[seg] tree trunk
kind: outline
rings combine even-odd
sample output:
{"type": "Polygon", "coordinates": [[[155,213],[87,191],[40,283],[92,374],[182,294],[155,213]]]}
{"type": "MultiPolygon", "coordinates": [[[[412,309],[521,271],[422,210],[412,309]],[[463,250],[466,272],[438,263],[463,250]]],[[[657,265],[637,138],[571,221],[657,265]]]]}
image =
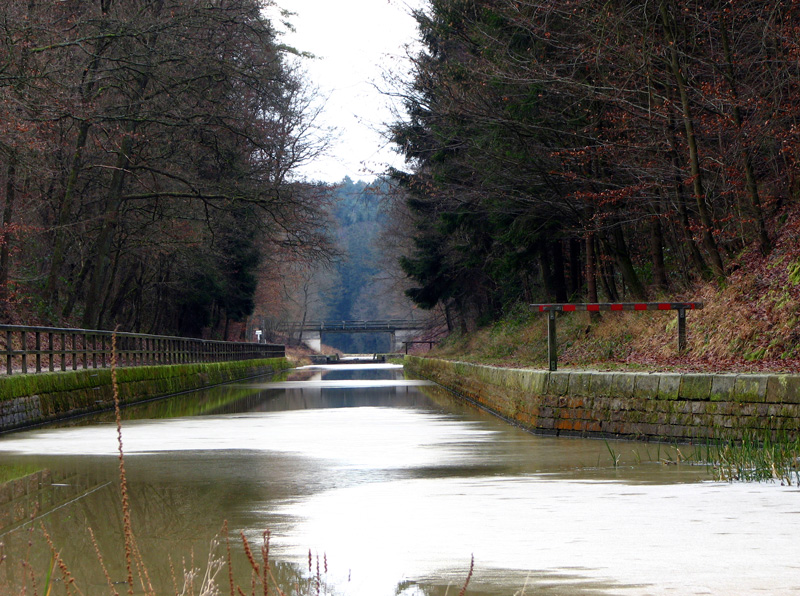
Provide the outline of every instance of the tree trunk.
{"type": "Polygon", "coordinates": [[[585,241],[586,263],[587,297],[588,302],[594,303],[598,302],[596,261],[595,254],[595,236],[593,232],[589,232],[586,236],[585,241]]]}
{"type": "Polygon", "coordinates": [[[572,238],[569,240],[570,260],[570,293],[573,298],[581,295],[582,286],[583,284],[581,264],[581,244],[578,238],[572,238]]]}
{"type": "Polygon", "coordinates": [[[10,228],[13,217],[16,197],[16,157],[12,152],[9,157],[6,173],[5,200],[2,223],[2,233],[0,237],[0,312],[4,321],[8,321],[10,316],[8,305],[9,294],[8,287],[10,276],[9,272],[11,260],[10,255],[10,245],[11,237],[10,228]]]}
{"type": "Polygon", "coordinates": [[[444,305],[444,311],[447,329],[448,333],[453,332],[453,326],[451,309],[449,303],[445,302],[444,305]]]}
{"type": "MultiPolygon", "coordinates": [[[[745,179],[749,202],[748,212],[753,219],[756,227],[759,248],[763,255],[768,254],[771,249],[771,244],[768,236],[755,173],[752,160],[752,150],[744,143],[741,154],[745,175],[745,179]]],[[[738,102],[739,96],[733,66],[733,60],[729,38],[723,12],[719,11],[719,18],[723,50],[726,62],[727,79],[734,100],[733,109],[734,123],[741,132],[743,126],[743,121],[738,102]]]]}
{"type": "Polygon", "coordinates": [[[692,262],[697,271],[703,279],[710,279],[711,275],[710,269],[698,247],[695,241],[691,227],[683,184],[679,174],[681,170],[679,162],[678,149],[678,144],[672,118],[670,116],[670,141],[673,166],[673,183],[675,191],[675,200],[685,241],[685,245],[688,247],[692,262]]]}
{"type": "MultiPolygon", "coordinates": [[[[597,288],[597,276],[595,253],[595,236],[593,232],[587,232],[585,239],[586,269],[585,274],[587,290],[587,301],[591,303],[595,303],[599,302],[597,288]]],[[[590,312],[589,315],[590,322],[597,322],[600,318],[600,312],[590,312]]]]}
{"type": "Polygon", "coordinates": [[[555,291],[556,301],[560,303],[565,303],[568,301],[566,280],[565,275],[565,266],[562,241],[557,239],[553,244],[553,266],[552,277],[555,291]]]}
{"type": "Polygon", "coordinates": [[[98,327],[103,326],[110,327],[115,326],[118,322],[113,314],[108,318],[107,313],[113,297],[115,282],[118,278],[120,258],[120,250],[114,251],[110,275],[108,276],[109,282],[106,286],[98,316],[98,327]],[[110,321],[106,320],[110,317],[110,321]]]}
{"type": "Polygon", "coordinates": [[[547,245],[544,240],[538,240],[538,254],[542,280],[546,296],[550,299],[554,299],[555,295],[555,288],[551,270],[550,257],[547,245]]]}
{"type": "Polygon", "coordinates": [[[75,282],[67,296],[62,312],[62,318],[68,320],[71,316],[79,294],[91,269],[89,261],[83,262],[83,264],[75,282]]]}
{"type": "Polygon", "coordinates": [[[663,246],[664,244],[663,233],[658,205],[655,206],[656,213],[650,224],[650,250],[653,269],[653,283],[661,290],[665,291],[669,288],[664,259],[663,246]]]}
{"type": "Polygon", "coordinates": [[[646,300],[647,296],[646,290],[635,271],[621,227],[616,224],[611,230],[611,242],[609,246],[622,275],[623,279],[630,290],[633,297],[638,300],[646,300]]]}
{"type": "MultiPolygon", "coordinates": [[[[101,299],[109,282],[109,273],[114,236],[119,222],[126,173],[129,163],[132,146],[132,129],[123,139],[117,158],[109,190],[109,196],[106,206],[106,212],[96,244],[94,261],[82,324],[85,329],[94,329],[99,327],[100,309],[102,305],[101,299]]],[[[128,128],[136,128],[133,124],[128,128]]]]}
{"type": "Polygon", "coordinates": [[[615,275],[610,262],[603,262],[600,268],[601,274],[601,282],[602,280],[604,290],[610,302],[619,302],[619,293],[616,286],[615,275]]]}
{"type": "Polygon", "coordinates": [[[65,249],[66,237],[64,230],[72,213],[76,185],[82,165],[82,154],[86,144],[90,127],[89,122],[83,122],[80,126],[70,169],[55,226],[55,236],[51,258],[49,272],[45,288],[44,297],[48,304],[53,305],[57,302],[57,280],[61,272],[65,256],[65,249]]]}
{"type": "Polygon", "coordinates": [[[679,95],[689,154],[690,167],[693,189],[702,226],[702,233],[703,245],[711,260],[711,265],[714,273],[718,279],[725,279],[725,271],[721,256],[713,236],[713,222],[705,203],[706,198],[704,188],[697,141],[687,88],[687,82],[680,67],[677,50],[670,26],[671,21],[667,11],[666,4],[662,2],[660,8],[666,40],[669,46],[670,58],[669,62],[679,95]]]}

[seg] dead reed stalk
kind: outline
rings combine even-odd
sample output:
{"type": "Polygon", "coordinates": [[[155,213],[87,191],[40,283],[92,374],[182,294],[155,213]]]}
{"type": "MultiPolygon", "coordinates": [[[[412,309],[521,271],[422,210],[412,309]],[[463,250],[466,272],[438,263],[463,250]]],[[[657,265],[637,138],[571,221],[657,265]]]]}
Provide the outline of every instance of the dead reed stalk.
{"type": "Polygon", "coordinates": [[[114,587],[113,582],[106,567],[94,533],[90,526],[86,529],[88,530],[95,553],[102,569],[108,585],[110,592],[113,596],[119,596],[119,594],[114,587]]]}
{"type": "Polygon", "coordinates": [[[225,540],[226,546],[227,561],[228,571],[228,575],[230,587],[230,595],[235,596],[235,586],[234,582],[232,562],[231,551],[228,528],[228,523],[226,519],[223,523],[223,529],[222,529],[225,540]]]}
{"type": "Polygon", "coordinates": [[[462,587],[459,593],[459,596],[465,596],[469,583],[473,574],[474,566],[474,553],[471,557],[471,561],[468,573],[465,582],[462,587]]]}
{"type": "Polygon", "coordinates": [[[125,544],[125,555],[128,591],[129,596],[133,596],[134,592],[133,567],[133,536],[131,524],[129,498],[124,459],[121,420],[121,413],[117,375],[117,332],[119,327],[117,326],[112,334],[111,343],[111,373],[119,456],[120,488],[122,501],[123,529],[125,544]]]}

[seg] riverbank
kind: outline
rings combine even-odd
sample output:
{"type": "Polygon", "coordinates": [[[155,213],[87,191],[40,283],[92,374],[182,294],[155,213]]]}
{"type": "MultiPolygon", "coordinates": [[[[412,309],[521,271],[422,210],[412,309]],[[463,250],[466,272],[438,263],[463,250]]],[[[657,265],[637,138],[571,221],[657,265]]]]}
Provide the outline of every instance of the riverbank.
{"type": "MultiPolygon", "coordinates": [[[[91,412],[113,408],[114,400],[110,369],[88,369],[84,370],[0,377],[0,433],[91,412]]],[[[121,404],[130,404],[276,372],[292,366],[286,358],[275,358],[226,362],[132,367],[121,367],[116,370],[121,404]]]]}
{"type": "Polygon", "coordinates": [[[668,373],[568,370],[552,372],[539,369],[507,368],[433,358],[406,356],[405,367],[411,373],[433,381],[505,419],[526,429],[547,434],[690,442],[715,439],[740,440],[749,435],[768,436],[796,436],[800,429],[800,375],[778,374],[758,374],[668,373]]]}

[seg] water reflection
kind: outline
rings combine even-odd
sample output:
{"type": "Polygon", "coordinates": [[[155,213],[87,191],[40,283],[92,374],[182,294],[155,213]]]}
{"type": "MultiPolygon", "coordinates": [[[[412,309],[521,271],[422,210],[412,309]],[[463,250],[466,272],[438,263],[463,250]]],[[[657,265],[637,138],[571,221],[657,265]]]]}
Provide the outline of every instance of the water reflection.
{"type": "MultiPolygon", "coordinates": [[[[127,409],[123,428],[134,526],[153,581],[171,594],[170,558],[179,570],[181,557],[202,559],[226,519],[234,539],[240,530],[256,545],[266,527],[272,531],[272,553],[284,592],[308,572],[315,574],[317,556],[329,565],[324,579],[332,592],[376,596],[392,594],[441,596],[459,591],[474,554],[476,566],[468,594],[513,594],[526,586],[527,593],[560,594],[742,593],[765,587],[772,593],[792,593],[785,579],[799,570],[793,555],[799,517],[796,491],[776,487],[711,483],[703,466],[663,465],[675,456],[674,447],[532,436],[468,405],[459,404],[438,387],[403,378],[400,368],[387,366],[352,369],[340,366],[301,369],[282,379],[222,387],[127,409]]],[[[87,593],[108,593],[85,527],[92,526],[113,578],[125,578],[120,554],[122,541],[114,427],[105,415],[62,426],[19,433],[0,438],[0,465],[39,478],[0,496],[14,521],[0,528],[0,539],[14,556],[0,570],[0,587],[19,584],[18,559],[26,549],[31,503],[40,503],[39,514],[87,593]]],[[[235,546],[236,582],[249,587],[248,566],[239,546],[235,546]]],[[[50,550],[37,546],[27,556],[34,569],[48,569],[50,550]]]]}

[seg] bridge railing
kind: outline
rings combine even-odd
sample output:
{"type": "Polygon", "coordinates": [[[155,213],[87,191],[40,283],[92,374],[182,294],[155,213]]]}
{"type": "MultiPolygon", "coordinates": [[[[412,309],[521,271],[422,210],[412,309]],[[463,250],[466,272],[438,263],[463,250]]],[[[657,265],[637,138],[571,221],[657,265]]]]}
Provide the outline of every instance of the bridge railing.
{"type": "Polygon", "coordinates": [[[278,327],[283,330],[296,331],[302,330],[305,331],[324,331],[329,330],[333,331],[350,330],[385,330],[389,331],[407,329],[415,329],[424,327],[425,323],[418,321],[399,319],[389,319],[387,320],[326,320],[299,322],[286,322],[278,327]]]}
{"type": "MultiPolygon", "coordinates": [[[[0,325],[0,355],[5,365],[0,372],[9,375],[109,367],[111,363],[112,331],[11,325],[0,325]]],[[[116,349],[117,361],[120,366],[136,366],[212,362],[265,358],[285,357],[284,345],[224,341],[122,332],[117,332],[116,349]]]]}

